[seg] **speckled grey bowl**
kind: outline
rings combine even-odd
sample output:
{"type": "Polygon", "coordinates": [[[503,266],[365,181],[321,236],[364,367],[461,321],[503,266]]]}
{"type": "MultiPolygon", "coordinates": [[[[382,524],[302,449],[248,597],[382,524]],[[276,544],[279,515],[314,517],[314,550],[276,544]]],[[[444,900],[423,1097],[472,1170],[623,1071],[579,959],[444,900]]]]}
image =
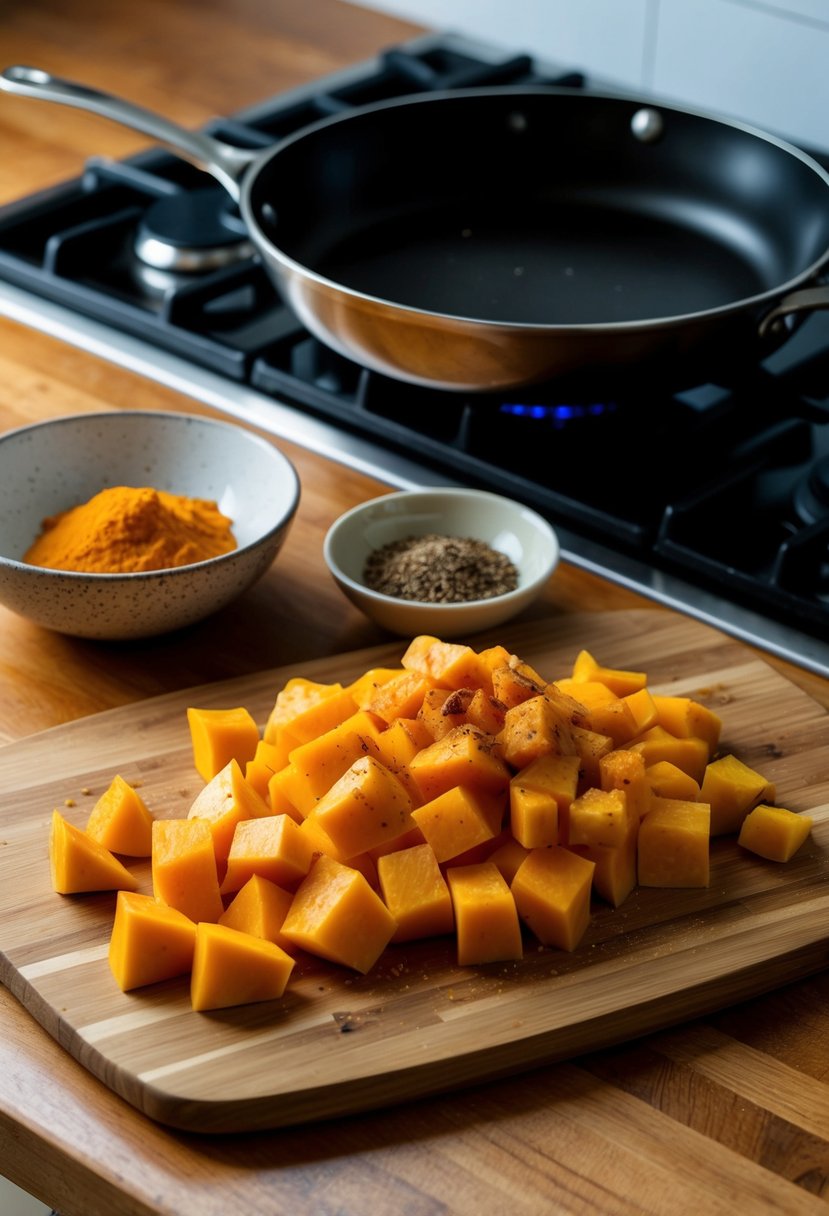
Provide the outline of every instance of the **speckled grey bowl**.
{"type": "Polygon", "coordinates": [[[265,574],[282,546],[297,510],[301,488],[294,466],[274,445],[233,423],[176,413],[128,411],[65,416],[0,434],[0,602],[14,612],[48,628],[83,638],[121,640],[153,636],[188,626],[227,605],[265,574]],[[232,521],[237,548],[229,554],[187,566],[142,573],[100,574],[54,571],[27,564],[21,559],[40,531],[43,519],[87,500],[104,488],[117,485],[148,486],[178,494],[214,500],[232,521]]]}

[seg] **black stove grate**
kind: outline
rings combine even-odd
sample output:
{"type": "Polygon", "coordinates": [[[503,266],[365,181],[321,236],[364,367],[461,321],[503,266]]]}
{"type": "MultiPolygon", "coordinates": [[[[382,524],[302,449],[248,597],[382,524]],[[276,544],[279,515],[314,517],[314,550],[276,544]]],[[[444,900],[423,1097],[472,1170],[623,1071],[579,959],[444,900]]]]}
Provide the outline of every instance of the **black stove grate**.
{"type": "MultiPolygon", "coordinates": [[[[559,525],[759,612],[826,640],[829,635],[829,317],[814,315],[764,366],[743,368],[733,384],[703,384],[680,394],[660,393],[642,376],[607,393],[583,385],[558,385],[490,396],[447,393],[396,382],[357,366],[310,337],[282,303],[254,253],[229,266],[194,274],[146,267],[134,254],[135,237],[152,204],[205,191],[206,175],[163,150],[153,149],[122,163],[91,159],[78,179],[0,211],[0,280],[42,297],[278,401],[461,481],[498,490],[533,506],[559,525]]],[[[546,72],[529,55],[482,57],[438,40],[429,46],[392,48],[363,68],[269,102],[255,111],[211,124],[212,134],[243,147],[266,147],[321,118],[353,107],[418,92],[481,85],[553,83],[579,89],[587,83],[579,72],[546,72]]],[[[210,184],[217,209],[228,205],[221,187],[210,184]]]]}

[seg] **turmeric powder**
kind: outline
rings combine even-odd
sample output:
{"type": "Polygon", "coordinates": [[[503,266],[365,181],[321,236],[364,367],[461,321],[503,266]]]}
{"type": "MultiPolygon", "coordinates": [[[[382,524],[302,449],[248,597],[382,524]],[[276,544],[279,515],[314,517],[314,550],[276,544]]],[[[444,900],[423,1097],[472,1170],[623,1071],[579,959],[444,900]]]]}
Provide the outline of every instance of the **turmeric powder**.
{"type": "Polygon", "coordinates": [[[82,572],[115,573],[148,571],[180,566],[208,559],[233,550],[236,546],[231,520],[220,512],[214,501],[177,495],[147,487],[138,488],[118,486],[102,490],[87,502],[44,520],[41,533],[24,556],[26,563],[53,569],[82,572]]]}

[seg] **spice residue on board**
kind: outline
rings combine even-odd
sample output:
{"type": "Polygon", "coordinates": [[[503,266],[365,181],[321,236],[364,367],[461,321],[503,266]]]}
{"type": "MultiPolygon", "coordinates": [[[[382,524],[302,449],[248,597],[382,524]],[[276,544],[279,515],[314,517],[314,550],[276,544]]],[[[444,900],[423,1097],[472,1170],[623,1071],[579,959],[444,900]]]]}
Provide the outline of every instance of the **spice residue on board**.
{"type": "Polygon", "coordinates": [[[445,536],[431,533],[421,536],[411,536],[386,544],[370,552],[364,567],[363,576],[368,587],[382,594],[406,600],[434,603],[456,603],[491,598],[515,590],[518,585],[518,571],[510,559],[481,540],[465,537],[445,536]]]}

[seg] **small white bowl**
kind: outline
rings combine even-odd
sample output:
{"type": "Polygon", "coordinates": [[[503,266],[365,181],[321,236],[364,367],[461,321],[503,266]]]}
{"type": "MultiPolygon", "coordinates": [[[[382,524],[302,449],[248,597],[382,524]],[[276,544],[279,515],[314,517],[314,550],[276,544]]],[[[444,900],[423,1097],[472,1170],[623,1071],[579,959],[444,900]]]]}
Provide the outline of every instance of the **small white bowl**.
{"type": "Polygon", "coordinates": [[[83,638],[121,640],[153,636],[190,625],[224,607],[265,574],[282,546],[299,504],[300,486],[294,466],[272,444],[237,425],[185,414],[144,411],[115,411],[64,416],[0,434],[0,602],[14,612],[55,631],[83,638]],[[118,485],[153,488],[185,496],[214,500],[231,521],[238,548],[227,554],[191,565],[148,572],[109,574],[58,571],[30,565],[22,558],[40,532],[44,518],[89,500],[102,489],[118,485]]]}
{"type": "Polygon", "coordinates": [[[443,640],[472,634],[498,626],[518,613],[538,597],[559,562],[560,550],[557,535],[549,523],[529,507],[491,492],[460,488],[439,488],[392,492],[366,502],[341,515],[329,529],[324,542],[324,556],[332,576],[345,595],[370,618],[386,630],[400,636],[435,635],[443,640]],[[517,589],[491,598],[457,602],[414,601],[378,593],[367,586],[363,577],[366,560],[373,551],[400,539],[431,534],[477,539],[508,556],[518,571],[517,589]]]}

